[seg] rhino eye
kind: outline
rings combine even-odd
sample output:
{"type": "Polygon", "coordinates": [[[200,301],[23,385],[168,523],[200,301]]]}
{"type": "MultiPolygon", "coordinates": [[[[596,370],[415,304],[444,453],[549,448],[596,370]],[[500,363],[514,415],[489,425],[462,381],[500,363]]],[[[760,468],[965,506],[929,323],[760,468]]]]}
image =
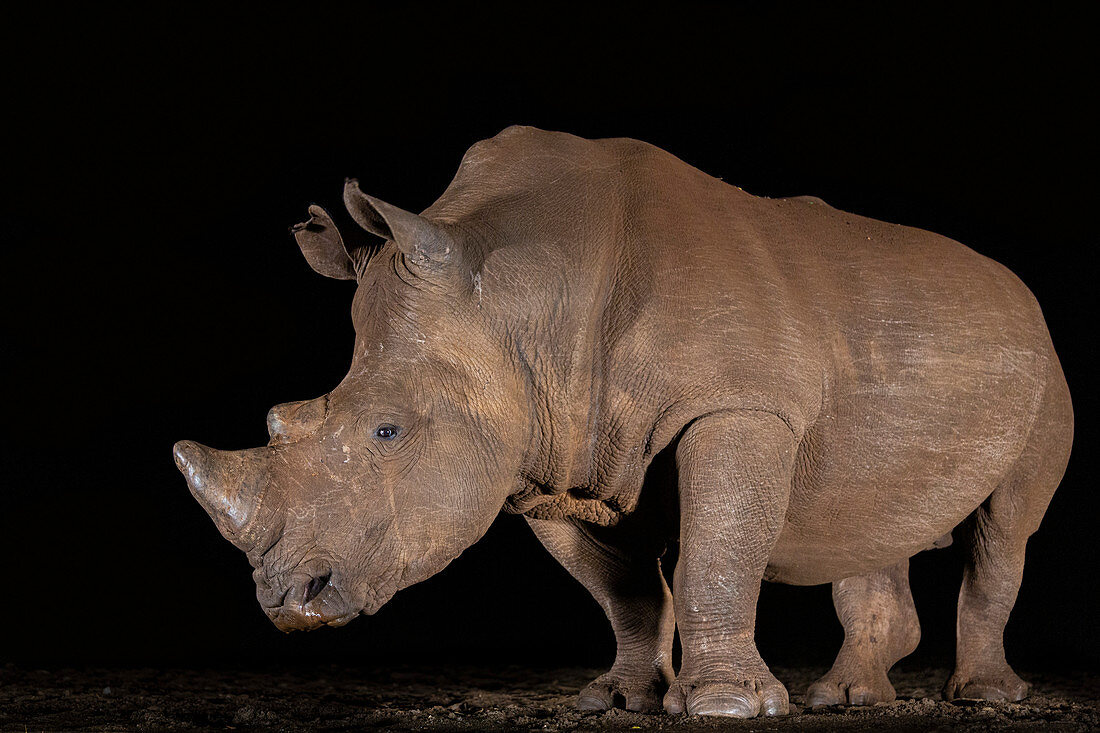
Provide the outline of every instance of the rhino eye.
{"type": "Polygon", "coordinates": [[[397,436],[399,430],[396,426],[389,424],[383,424],[376,428],[374,435],[378,438],[384,440],[391,440],[397,436]]]}

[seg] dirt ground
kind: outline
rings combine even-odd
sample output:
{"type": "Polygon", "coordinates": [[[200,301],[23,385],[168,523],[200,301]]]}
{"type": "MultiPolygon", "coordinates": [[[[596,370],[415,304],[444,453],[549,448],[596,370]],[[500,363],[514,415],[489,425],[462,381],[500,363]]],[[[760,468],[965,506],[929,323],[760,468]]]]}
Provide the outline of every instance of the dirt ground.
{"type": "Polygon", "coordinates": [[[1038,730],[1091,731],[1100,729],[1100,675],[1057,676],[1022,675],[1034,684],[1032,696],[1018,704],[971,701],[947,704],[937,698],[947,670],[897,669],[890,675],[900,696],[897,702],[870,707],[802,709],[802,692],[823,669],[774,669],[792,692],[792,714],[786,718],[743,721],[620,712],[582,713],[573,709],[573,696],[597,671],[574,668],[535,670],[519,667],[433,669],[403,666],[379,672],[334,666],[271,671],[118,669],[30,670],[9,665],[0,669],[0,731],[74,730],[356,730],[378,728],[393,731],[574,731],[643,730],[695,731],[724,729],[784,731],[841,730],[1038,730]]]}

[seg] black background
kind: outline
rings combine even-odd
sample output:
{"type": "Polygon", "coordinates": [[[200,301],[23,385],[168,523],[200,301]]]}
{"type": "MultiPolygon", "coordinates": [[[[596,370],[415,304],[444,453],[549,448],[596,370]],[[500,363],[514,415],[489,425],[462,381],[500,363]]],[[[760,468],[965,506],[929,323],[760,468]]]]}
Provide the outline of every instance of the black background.
{"type": "MultiPolygon", "coordinates": [[[[314,275],[285,231],[313,200],[337,209],[344,176],[358,176],[366,192],[418,211],[442,193],[467,146],[516,122],[592,137],[629,136],[655,143],[703,170],[761,196],[816,194],[839,208],[944,233],[1011,267],[1041,302],[1075,398],[1077,442],[1067,476],[1030,548],[1024,584],[1007,635],[1009,659],[1026,668],[1094,667],[1100,656],[1096,627],[1096,543],[1093,219],[1095,209],[1095,71],[1084,20],[1047,10],[992,16],[942,7],[750,5],[601,10],[577,6],[476,6],[401,13],[370,7],[353,16],[214,11],[175,16],[92,13],[78,17],[12,17],[6,27],[3,249],[5,382],[0,607],[0,660],[28,664],[244,664],[289,661],[504,661],[522,664],[610,663],[614,642],[597,606],[538,545],[520,518],[502,516],[484,538],[437,577],[401,593],[378,614],[341,629],[283,636],[256,605],[245,557],[218,536],[171,463],[170,445],[185,437],[226,449],[265,443],[264,413],[274,403],[317,396],[338,383],[351,359],[351,285],[314,275]]],[[[764,586],[757,639],[768,662],[829,664],[841,638],[827,587],[764,586]]],[[[961,561],[955,548],[915,557],[911,579],[925,633],[916,662],[950,664],[961,561]]]]}

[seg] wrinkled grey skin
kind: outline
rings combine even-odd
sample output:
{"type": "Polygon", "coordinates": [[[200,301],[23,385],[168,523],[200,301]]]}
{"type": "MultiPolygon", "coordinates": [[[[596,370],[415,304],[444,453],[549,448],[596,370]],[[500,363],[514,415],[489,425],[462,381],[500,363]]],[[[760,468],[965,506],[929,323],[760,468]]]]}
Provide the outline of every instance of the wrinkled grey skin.
{"type": "Polygon", "coordinates": [[[292,630],[344,624],[360,612],[372,613],[398,590],[434,574],[482,535],[500,510],[523,514],[547,549],[590,591],[606,612],[619,644],[615,665],[580,693],[578,706],[753,717],[787,713],[788,693],[763,662],[754,643],[755,610],[761,579],[800,584],[831,582],[846,638],[832,670],[807,691],[810,704],[866,704],[894,699],[887,671],[918,644],[920,631],[908,586],[908,557],[958,538],[969,556],[959,603],[957,668],[943,691],[947,698],[1020,699],[1028,689],[1005,662],[1002,634],[1021,582],[1026,538],[1036,530],[1067,463],[1073,422],[1068,390],[1037,303],[1007,269],[942,236],[837,211],[815,198],[761,200],[710,177],[652,146],[626,139],[592,141],[528,128],[511,128],[471,148],[445,194],[419,217],[364,195],[353,180],[345,187],[345,204],[361,228],[386,240],[380,250],[339,231],[319,206],[294,233],[309,263],[322,275],[359,281],[352,307],[357,342],[346,379],[324,397],[271,409],[268,447],[224,453],[187,441],[176,444],[176,461],[217,526],[253,563],[259,601],[279,629],[292,630]],[[673,540],[681,545],[671,593],[660,572],[659,557],[673,540]],[[685,654],[677,675],[670,666],[673,635],[679,633],[685,654]],[[657,470],[661,456],[674,460],[674,478],[657,470]]]}

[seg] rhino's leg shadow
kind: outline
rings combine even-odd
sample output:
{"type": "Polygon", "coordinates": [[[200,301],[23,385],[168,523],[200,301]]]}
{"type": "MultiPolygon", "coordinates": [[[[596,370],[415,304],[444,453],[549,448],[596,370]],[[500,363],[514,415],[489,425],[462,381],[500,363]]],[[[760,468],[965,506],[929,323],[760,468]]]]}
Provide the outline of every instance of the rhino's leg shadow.
{"type": "Polygon", "coordinates": [[[788,693],[760,657],[755,642],[756,607],[763,575],[783,522],[788,502],[798,439],[786,424],[774,414],[753,410],[740,410],[710,415],[694,422],[684,433],[676,450],[680,495],[680,555],[674,576],[674,600],[677,624],[683,649],[683,661],[679,674],[666,695],[664,703],[667,712],[744,717],[787,714],[789,707],[788,693]]]}
{"type": "Polygon", "coordinates": [[[943,689],[943,697],[948,700],[960,698],[1017,701],[1027,696],[1028,685],[1016,675],[1006,661],[1003,634],[1022,580],[1027,539],[1037,530],[1051,498],[1065,471],[1072,439],[1073,422],[1068,390],[1060,371],[1056,371],[1046,390],[1040,411],[1023,452],[1000,485],[973,514],[960,533],[968,548],[957,612],[957,641],[955,670],[943,689]]]}
{"type": "Polygon", "coordinates": [[[895,700],[896,693],[886,674],[896,662],[916,649],[920,639],[920,628],[909,584],[908,573],[909,560],[906,560],[872,574],[852,577],[833,583],[833,600],[845,634],[844,642],[830,671],[810,686],[806,694],[806,704],[811,706],[842,704],[868,705],[895,700]]]}
{"type": "Polygon", "coordinates": [[[617,646],[615,662],[610,670],[587,685],[578,696],[577,707],[583,710],[603,710],[619,707],[634,711],[655,712],[660,710],[662,698],[673,677],[671,660],[675,626],[672,598],[660,569],[658,548],[651,543],[616,542],[618,533],[614,530],[563,520],[541,520],[527,517],[528,522],[543,545],[592,595],[606,613],[615,635],[617,646]]]}

